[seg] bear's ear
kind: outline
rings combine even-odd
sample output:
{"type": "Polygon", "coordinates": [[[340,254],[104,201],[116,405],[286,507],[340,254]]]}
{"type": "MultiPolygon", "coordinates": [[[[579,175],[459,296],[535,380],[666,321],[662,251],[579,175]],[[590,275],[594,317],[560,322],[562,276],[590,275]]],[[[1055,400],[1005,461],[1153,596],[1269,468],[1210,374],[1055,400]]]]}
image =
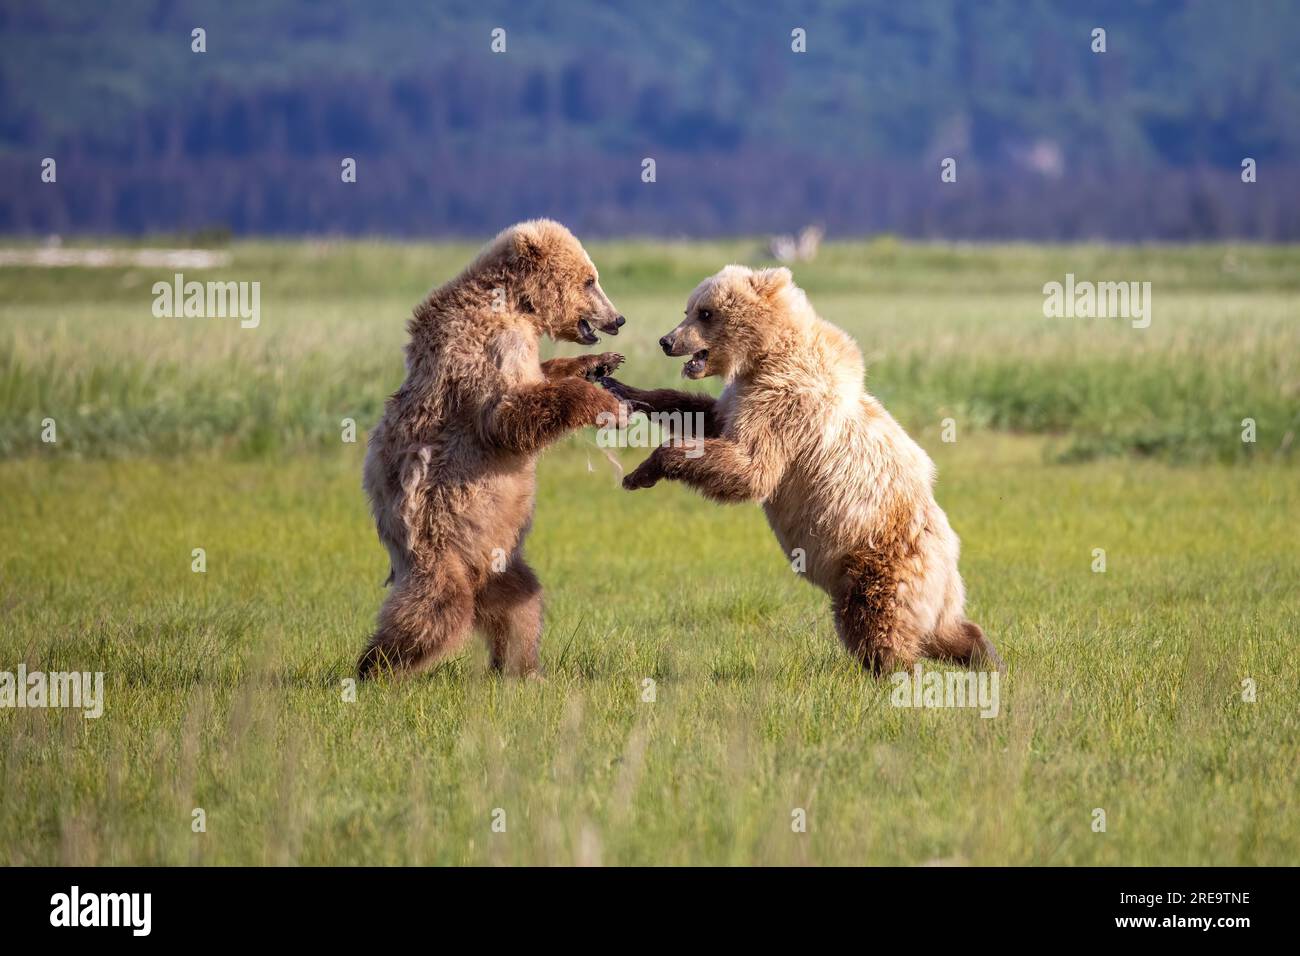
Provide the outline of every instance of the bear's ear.
{"type": "Polygon", "coordinates": [[[785,289],[792,285],[793,279],[791,271],[785,267],[775,267],[760,270],[752,273],[749,278],[752,287],[759,296],[770,300],[774,299],[785,289]]]}
{"type": "Polygon", "coordinates": [[[529,264],[538,262],[544,256],[544,245],[538,231],[529,224],[521,224],[514,229],[511,238],[511,253],[516,260],[522,263],[529,264]]]}

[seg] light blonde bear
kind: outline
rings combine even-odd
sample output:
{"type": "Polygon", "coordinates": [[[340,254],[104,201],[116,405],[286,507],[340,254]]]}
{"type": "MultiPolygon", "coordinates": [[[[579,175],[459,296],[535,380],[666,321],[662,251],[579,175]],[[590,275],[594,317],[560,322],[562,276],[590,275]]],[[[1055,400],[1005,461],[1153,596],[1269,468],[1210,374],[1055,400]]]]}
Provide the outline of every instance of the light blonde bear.
{"type": "Polygon", "coordinates": [[[831,595],[838,634],[851,655],[875,673],[910,667],[920,655],[971,663],[985,657],[1001,667],[996,651],[978,626],[964,617],[965,590],[958,569],[959,541],[933,496],[934,466],[929,457],[864,387],[864,363],[859,349],[846,333],[818,317],[786,267],[755,271],[733,264],[700,284],[689,298],[685,319],[659,342],[668,356],[690,355],[682,373],[689,379],[720,376],[726,384],[717,401],[701,394],[637,389],[605,377],[601,384],[640,411],[704,413],[703,453],[679,443],[660,446],[623,481],[627,489],[649,488],[662,479],[683,481],[718,502],[758,501],[786,554],[805,556],[807,579],[831,595]]]}

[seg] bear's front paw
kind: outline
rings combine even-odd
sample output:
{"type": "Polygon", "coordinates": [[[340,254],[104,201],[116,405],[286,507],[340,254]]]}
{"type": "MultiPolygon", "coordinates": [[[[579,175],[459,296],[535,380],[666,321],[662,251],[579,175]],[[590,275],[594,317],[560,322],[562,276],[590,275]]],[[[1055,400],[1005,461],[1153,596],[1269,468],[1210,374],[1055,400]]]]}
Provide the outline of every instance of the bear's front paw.
{"type": "Polygon", "coordinates": [[[621,484],[625,490],[634,490],[651,488],[657,483],[658,479],[655,475],[642,472],[638,470],[625,476],[621,484]]]}
{"type": "Polygon", "coordinates": [[[622,484],[625,490],[634,490],[652,488],[662,477],[662,472],[658,460],[653,456],[641,464],[633,471],[624,477],[622,484]]]}
{"type": "Polygon", "coordinates": [[[622,354],[614,352],[607,352],[596,355],[583,356],[584,366],[583,375],[588,381],[597,382],[613,373],[626,360],[622,354]]]}
{"type": "Polygon", "coordinates": [[[653,407],[647,403],[634,397],[632,389],[613,378],[608,376],[603,376],[598,379],[598,384],[607,391],[616,396],[626,404],[631,412],[641,412],[648,415],[654,411],[653,407]]]}
{"type": "Polygon", "coordinates": [[[594,416],[591,423],[600,428],[614,428],[621,429],[625,427],[631,410],[615,396],[596,387],[593,397],[591,410],[594,416]]]}

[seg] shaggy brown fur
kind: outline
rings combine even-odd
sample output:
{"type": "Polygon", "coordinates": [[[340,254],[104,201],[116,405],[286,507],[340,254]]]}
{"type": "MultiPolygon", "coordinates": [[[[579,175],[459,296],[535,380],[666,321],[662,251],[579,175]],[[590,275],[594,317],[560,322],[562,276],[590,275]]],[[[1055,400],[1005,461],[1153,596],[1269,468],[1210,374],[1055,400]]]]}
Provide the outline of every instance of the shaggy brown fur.
{"type": "Polygon", "coordinates": [[[378,627],[357,666],[361,678],[371,677],[381,666],[409,672],[454,654],[475,626],[487,638],[493,667],[514,675],[536,672],[542,624],[541,585],[521,553],[533,514],[535,458],[543,448],[572,430],[595,423],[600,413],[619,415],[620,401],[589,381],[608,374],[623,361],[615,352],[538,363],[539,336],[586,344],[596,342],[595,328],[614,335],[623,321],[600,287],[595,267],[578,241],[560,224],[538,219],[503,231],[461,275],[432,292],[410,320],[406,380],[387,402],[384,416],[370,437],[363,478],[380,537],[390,556],[393,589],[380,611],[378,627]]]}
{"type": "Polygon", "coordinates": [[[627,489],[649,488],[662,479],[683,481],[718,502],[759,501],[785,552],[802,549],[807,577],[831,596],[838,635],[851,654],[875,673],[911,666],[921,654],[969,662],[986,657],[1001,667],[995,651],[978,626],[964,618],[964,587],[957,569],[959,542],[933,496],[934,464],[875,399],[864,391],[861,352],[846,334],[817,316],[786,268],[757,271],[731,265],[704,282],[690,296],[685,319],[660,342],[667,355],[691,355],[682,372],[689,379],[720,376],[727,382],[716,403],[706,396],[662,390],[638,390],[606,377],[601,383],[635,409],[646,411],[703,410],[709,424],[701,456],[681,444],[660,446],[623,481],[627,489]]]}

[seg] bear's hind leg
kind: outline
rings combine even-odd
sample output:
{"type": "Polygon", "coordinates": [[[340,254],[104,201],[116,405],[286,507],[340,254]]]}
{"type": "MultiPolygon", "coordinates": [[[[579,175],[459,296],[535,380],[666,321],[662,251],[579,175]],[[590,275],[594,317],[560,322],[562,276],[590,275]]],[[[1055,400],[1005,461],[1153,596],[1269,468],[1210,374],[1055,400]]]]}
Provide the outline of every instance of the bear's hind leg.
{"type": "Polygon", "coordinates": [[[543,612],[541,584],[532,569],[521,558],[517,557],[505,570],[492,575],[476,596],[475,607],[475,623],[483,633],[489,647],[492,668],[510,676],[523,676],[539,673],[539,654],[543,612]]]}
{"type": "Polygon", "coordinates": [[[964,618],[959,618],[941,626],[927,638],[925,649],[926,655],[948,659],[970,666],[992,665],[1000,672],[1005,672],[1005,666],[993,644],[978,625],[964,618]]]}
{"type": "Polygon", "coordinates": [[[878,676],[899,669],[910,668],[918,656],[918,641],[909,635],[899,612],[896,580],[890,569],[890,563],[873,555],[851,560],[835,604],[835,621],[838,635],[846,648],[863,666],[878,676]]]}
{"type": "Polygon", "coordinates": [[[397,583],[380,610],[378,628],[358,663],[358,674],[361,679],[371,678],[382,668],[401,673],[418,670],[444,659],[462,646],[471,629],[473,609],[473,595],[459,566],[445,559],[431,570],[412,569],[397,583]]]}

